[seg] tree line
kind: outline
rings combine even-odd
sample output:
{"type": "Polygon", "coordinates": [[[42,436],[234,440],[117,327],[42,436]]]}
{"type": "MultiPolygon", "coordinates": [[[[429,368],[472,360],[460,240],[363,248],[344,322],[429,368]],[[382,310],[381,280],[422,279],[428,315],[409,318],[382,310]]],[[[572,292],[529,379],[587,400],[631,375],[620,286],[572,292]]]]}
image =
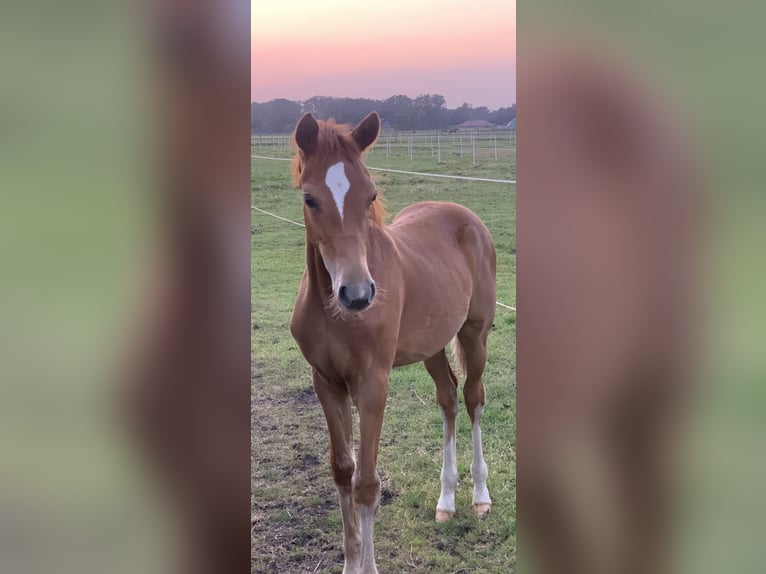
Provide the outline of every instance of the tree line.
{"type": "Polygon", "coordinates": [[[377,111],[389,127],[399,130],[419,130],[446,129],[469,120],[485,120],[497,125],[503,126],[516,117],[516,103],[493,111],[484,106],[474,108],[466,102],[454,109],[447,109],[445,99],[442,95],[425,94],[412,99],[404,95],[395,95],[383,100],[356,98],[316,96],[302,102],[285,99],[276,99],[262,103],[251,102],[251,133],[286,133],[291,132],[300,116],[306,112],[312,112],[318,119],[334,118],[339,123],[355,124],[372,110],[377,111]]]}

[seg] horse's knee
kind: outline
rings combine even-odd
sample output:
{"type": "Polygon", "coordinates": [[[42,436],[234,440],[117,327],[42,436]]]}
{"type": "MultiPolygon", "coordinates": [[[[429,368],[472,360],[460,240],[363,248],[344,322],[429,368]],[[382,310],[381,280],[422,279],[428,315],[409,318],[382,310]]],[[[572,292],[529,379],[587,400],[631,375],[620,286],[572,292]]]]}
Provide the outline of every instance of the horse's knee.
{"type": "Polygon", "coordinates": [[[380,490],[380,479],[376,470],[374,474],[365,476],[360,473],[356,473],[353,478],[353,497],[356,504],[377,507],[379,502],[380,490]]]}
{"type": "Polygon", "coordinates": [[[333,455],[331,462],[333,477],[336,483],[340,487],[351,487],[352,479],[355,469],[355,461],[351,452],[333,455]]]}

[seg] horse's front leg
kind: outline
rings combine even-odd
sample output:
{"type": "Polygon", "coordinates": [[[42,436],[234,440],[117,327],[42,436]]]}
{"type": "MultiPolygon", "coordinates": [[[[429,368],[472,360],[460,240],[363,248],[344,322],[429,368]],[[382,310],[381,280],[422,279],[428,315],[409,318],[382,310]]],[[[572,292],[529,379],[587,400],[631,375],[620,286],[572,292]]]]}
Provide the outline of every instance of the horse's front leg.
{"type": "Polygon", "coordinates": [[[380,479],[376,467],[379,442],[388,388],[388,370],[372,372],[352,383],[352,395],[359,414],[360,432],[359,458],[353,478],[353,499],[360,519],[362,546],[362,563],[360,574],[378,574],[374,551],[374,522],[380,499],[380,479]]]}
{"type": "Polygon", "coordinates": [[[330,438],[330,460],[334,479],[338,490],[343,524],[344,574],[360,574],[362,552],[361,533],[358,515],[354,504],[352,488],[352,479],[355,469],[354,451],[352,437],[352,420],[350,396],[343,381],[330,382],[315,370],[313,376],[313,385],[326,417],[330,438]]]}

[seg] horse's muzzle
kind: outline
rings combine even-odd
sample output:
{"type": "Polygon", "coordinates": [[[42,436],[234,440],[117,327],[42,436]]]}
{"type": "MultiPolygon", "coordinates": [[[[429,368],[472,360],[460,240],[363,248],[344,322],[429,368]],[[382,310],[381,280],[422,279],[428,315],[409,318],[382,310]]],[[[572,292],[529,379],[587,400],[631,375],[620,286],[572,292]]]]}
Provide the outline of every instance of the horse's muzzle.
{"type": "Polygon", "coordinates": [[[375,296],[375,286],[374,282],[364,282],[355,286],[350,286],[342,285],[339,290],[338,294],[338,298],[343,307],[351,311],[360,311],[365,309],[370,306],[375,296]]]}

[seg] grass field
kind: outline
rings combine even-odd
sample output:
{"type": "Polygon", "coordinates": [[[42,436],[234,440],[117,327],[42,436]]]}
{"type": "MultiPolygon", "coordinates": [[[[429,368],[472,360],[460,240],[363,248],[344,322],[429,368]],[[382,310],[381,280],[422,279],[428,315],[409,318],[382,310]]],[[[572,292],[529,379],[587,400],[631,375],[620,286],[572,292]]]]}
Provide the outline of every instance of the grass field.
{"type": "MultiPolygon", "coordinates": [[[[310,370],[289,333],[288,323],[305,262],[304,229],[253,211],[252,222],[252,572],[342,572],[341,520],[335,487],[331,477],[326,424],[310,382],[310,370]]],[[[488,400],[482,421],[485,457],[489,467],[488,485],[495,505],[486,520],[476,520],[471,509],[470,457],[471,447],[470,422],[461,402],[457,436],[459,481],[454,519],[446,524],[435,524],[433,517],[440,486],[442,427],[432,382],[421,363],[395,370],[391,375],[378,464],[382,480],[382,503],[376,524],[376,553],[381,574],[408,572],[513,573],[516,567],[515,474],[515,313],[498,306],[489,342],[489,358],[484,377],[488,400]]],[[[491,230],[498,254],[497,300],[515,307],[515,185],[450,180],[392,174],[375,175],[391,217],[408,204],[423,200],[457,201],[475,211],[491,230]]],[[[288,162],[252,159],[252,205],[302,223],[300,195],[290,184],[288,162]]],[[[430,156],[421,158],[385,157],[380,147],[368,159],[368,165],[433,173],[447,173],[506,179],[515,177],[515,162],[486,160],[473,165],[471,157],[444,156],[439,164],[430,156]]],[[[253,146],[253,154],[287,158],[290,152],[253,146]]]]}

